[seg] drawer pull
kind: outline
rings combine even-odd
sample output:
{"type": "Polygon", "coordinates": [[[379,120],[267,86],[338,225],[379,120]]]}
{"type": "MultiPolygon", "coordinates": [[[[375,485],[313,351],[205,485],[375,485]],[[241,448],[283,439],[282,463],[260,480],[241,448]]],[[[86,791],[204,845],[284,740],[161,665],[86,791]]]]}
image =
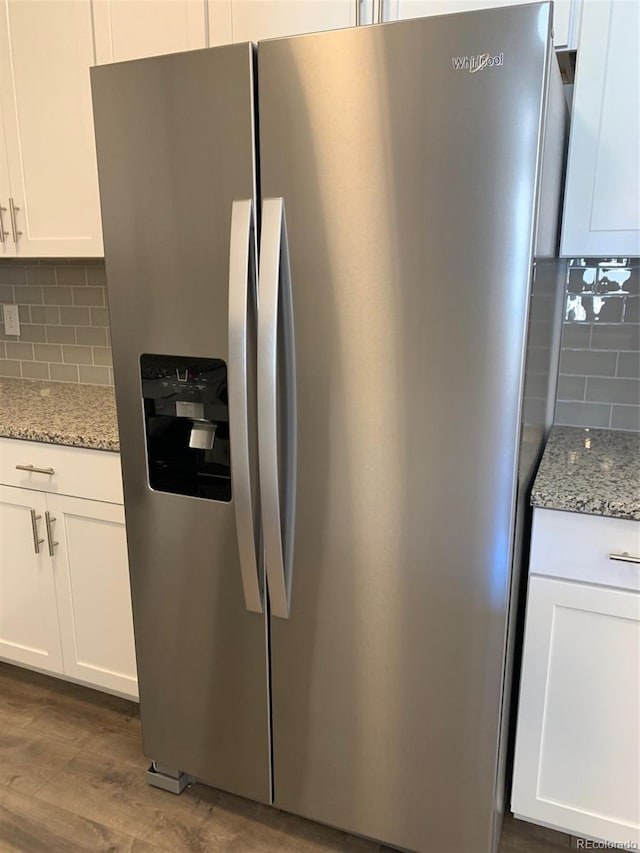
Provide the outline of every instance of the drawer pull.
{"type": "Polygon", "coordinates": [[[611,560],[631,563],[636,564],[640,564],[640,556],[630,555],[627,551],[622,553],[609,553],[609,559],[611,560]]]}
{"type": "Polygon", "coordinates": [[[31,516],[32,532],[33,536],[34,550],[36,554],[40,553],[40,546],[45,540],[38,537],[38,529],[37,522],[41,519],[41,515],[37,515],[35,510],[31,508],[30,512],[31,516]]]}
{"type": "Polygon", "coordinates": [[[35,473],[40,473],[52,476],[55,472],[53,468],[43,468],[37,467],[33,465],[21,465],[19,464],[15,466],[16,470],[21,470],[30,472],[35,473]]]}
{"type": "Polygon", "coordinates": [[[54,555],[54,549],[59,543],[53,539],[53,530],[52,528],[53,524],[56,520],[56,518],[50,515],[49,511],[45,511],[45,517],[48,546],[49,554],[52,558],[54,555]]]}

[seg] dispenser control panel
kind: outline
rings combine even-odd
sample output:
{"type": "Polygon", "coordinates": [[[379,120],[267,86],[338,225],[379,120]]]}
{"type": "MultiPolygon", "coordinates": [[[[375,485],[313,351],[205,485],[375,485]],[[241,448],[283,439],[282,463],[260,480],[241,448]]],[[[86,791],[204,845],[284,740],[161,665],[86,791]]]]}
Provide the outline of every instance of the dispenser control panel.
{"type": "Polygon", "coordinates": [[[154,354],[143,354],[140,359],[141,380],[146,434],[149,484],[153,490],[223,501],[231,500],[231,474],[226,363],[222,359],[154,354]]]}

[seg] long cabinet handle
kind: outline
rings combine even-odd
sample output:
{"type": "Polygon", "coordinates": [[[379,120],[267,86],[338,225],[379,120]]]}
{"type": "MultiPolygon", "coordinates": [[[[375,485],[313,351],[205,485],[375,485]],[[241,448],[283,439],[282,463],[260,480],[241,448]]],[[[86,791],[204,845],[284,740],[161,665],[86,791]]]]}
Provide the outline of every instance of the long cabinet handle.
{"type": "Polygon", "coordinates": [[[3,218],[2,214],[8,209],[0,204],[0,244],[4,244],[6,242],[6,238],[10,233],[4,230],[3,218]]]}
{"type": "Polygon", "coordinates": [[[31,464],[24,465],[19,464],[15,466],[16,470],[20,470],[25,471],[32,473],[40,473],[45,474],[50,476],[54,475],[55,471],[52,467],[44,468],[37,467],[31,464]]]}
{"type": "Polygon", "coordinates": [[[229,268],[228,327],[228,394],[232,487],[242,586],[247,610],[259,613],[264,611],[256,548],[256,529],[254,520],[250,462],[249,421],[250,415],[248,369],[248,319],[250,310],[255,312],[257,295],[256,290],[256,259],[253,202],[249,200],[235,200],[232,205],[229,268]]]}
{"type": "Polygon", "coordinates": [[[631,555],[627,552],[620,553],[609,553],[609,559],[615,561],[626,562],[634,564],[640,564],[640,556],[631,555]]]}
{"type": "Polygon", "coordinates": [[[51,516],[48,510],[45,513],[45,520],[48,544],[48,551],[50,556],[53,557],[54,555],[54,549],[59,543],[53,539],[53,524],[56,520],[56,517],[51,516]]]}
{"type": "Polygon", "coordinates": [[[40,539],[38,533],[38,527],[37,522],[41,519],[41,515],[38,515],[34,509],[30,510],[32,530],[34,549],[35,553],[38,554],[40,553],[40,545],[44,543],[44,539],[40,539]]]}
{"type": "Polygon", "coordinates": [[[284,203],[282,197],[263,200],[259,280],[258,347],[258,447],[261,501],[266,571],[272,614],[287,619],[290,613],[296,479],[296,417],[293,313],[288,245],[284,203]],[[278,353],[282,356],[283,385],[278,395],[278,353]]]}
{"type": "Polygon", "coordinates": [[[18,230],[17,227],[16,212],[21,209],[14,204],[13,198],[9,198],[10,217],[14,243],[18,243],[18,238],[22,235],[22,231],[18,230]]]}

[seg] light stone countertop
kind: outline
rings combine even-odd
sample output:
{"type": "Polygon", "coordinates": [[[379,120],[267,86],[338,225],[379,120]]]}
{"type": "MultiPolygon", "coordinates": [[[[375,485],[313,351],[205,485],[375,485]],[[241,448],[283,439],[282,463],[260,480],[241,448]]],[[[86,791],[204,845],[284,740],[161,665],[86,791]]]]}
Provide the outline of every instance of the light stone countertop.
{"type": "Polygon", "coordinates": [[[551,431],[532,490],[531,503],[534,507],[575,512],[624,519],[640,520],[640,434],[623,431],[554,426],[551,431]]]}
{"type": "Polygon", "coordinates": [[[119,451],[119,446],[114,389],[109,386],[87,385],[72,383],[0,378],[0,437],[13,438],[108,451],[119,451]]]}

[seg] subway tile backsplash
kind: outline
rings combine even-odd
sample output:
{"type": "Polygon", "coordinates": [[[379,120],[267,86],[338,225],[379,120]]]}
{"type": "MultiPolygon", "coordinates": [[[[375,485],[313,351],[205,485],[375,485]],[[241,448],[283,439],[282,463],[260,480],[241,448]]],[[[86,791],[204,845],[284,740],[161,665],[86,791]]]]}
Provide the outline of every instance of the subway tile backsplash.
{"type": "MultiPolygon", "coordinates": [[[[568,266],[555,418],[559,424],[640,431],[640,259],[573,259],[568,266]]],[[[0,311],[0,376],[112,385],[113,379],[104,261],[12,261],[0,260],[0,303],[18,304],[21,327],[20,337],[6,335],[0,311]]]]}
{"type": "Polygon", "coordinates": [[[572,260],[569,265],[565,297],[562,348],[559,370],[555,421],[560,424],[589,427],[598,427],[640,431],[640,259],[587,258],[572,260]]]}
{"type": "Polygon", "coordinates": [[[0,261],[0,303],[18,304],[21,332],[19,337],[6,335],[1,311],[0,313],[0,376],[107,385],[113,385],[113,379],[105,271],[103,261],[0,261]]]}

